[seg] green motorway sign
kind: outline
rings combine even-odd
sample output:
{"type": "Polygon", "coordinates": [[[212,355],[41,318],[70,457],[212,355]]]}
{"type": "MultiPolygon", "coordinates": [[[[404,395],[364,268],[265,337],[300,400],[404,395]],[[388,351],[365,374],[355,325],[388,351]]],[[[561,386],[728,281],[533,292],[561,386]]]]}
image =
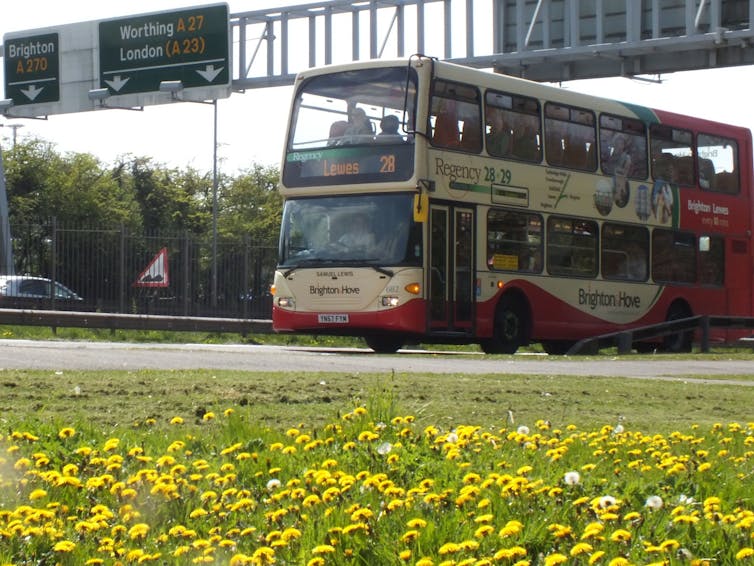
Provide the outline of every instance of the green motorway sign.
{"type": "Polygon", "coordinates": [[[217,86],[228,86],[231,81],[229,53],[229,17],[227,3],[172,11],[127,17],[99,22],[99,78],[100,88],[108,88],[113,95],[117,95],[158,91],[161,81],[181,81],[184,88],[217,86]]]}
{"type": "Polygon", "coordinates": [[[60,89],[59,36],[56,32],[22,37],[14,37],[10,38],[6,35],[4,39],[4,79],[5,97],[12,99],[15,106],[52,102],[60,100],[60,89]]]}

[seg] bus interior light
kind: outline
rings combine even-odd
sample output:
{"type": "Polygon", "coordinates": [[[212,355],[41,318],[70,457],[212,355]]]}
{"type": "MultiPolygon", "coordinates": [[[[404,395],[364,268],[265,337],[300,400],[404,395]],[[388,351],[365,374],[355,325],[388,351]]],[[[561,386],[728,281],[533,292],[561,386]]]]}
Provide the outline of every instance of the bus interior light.
{"type": "Polygon", "coordinates": [[[404,288],[408,293],[415,295],[419,295],[421,291],[421,287],[420,283],[413,282],[406,285],[404,288]]]}

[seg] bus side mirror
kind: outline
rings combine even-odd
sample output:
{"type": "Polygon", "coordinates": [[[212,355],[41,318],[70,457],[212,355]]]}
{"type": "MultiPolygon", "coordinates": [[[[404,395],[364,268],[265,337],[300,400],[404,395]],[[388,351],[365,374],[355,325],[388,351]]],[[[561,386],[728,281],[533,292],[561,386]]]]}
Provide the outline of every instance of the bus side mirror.
{"type": "Polygon", "coordinates": [[[414,221],[418,223],[423,223],[428,220],[429,206],[429,198],[427,193],[422,192],[414,195],[413,214],[414,221]]]}

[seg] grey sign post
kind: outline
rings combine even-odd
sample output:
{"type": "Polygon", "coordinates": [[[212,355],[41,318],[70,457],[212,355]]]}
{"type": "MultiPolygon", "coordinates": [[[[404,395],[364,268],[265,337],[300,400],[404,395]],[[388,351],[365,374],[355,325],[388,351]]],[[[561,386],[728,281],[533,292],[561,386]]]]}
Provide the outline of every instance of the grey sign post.
{"type": "Polygon", "coordinates": [[[180,81],[184,89],[224,86],[228,87],[228,97],[231,80],[229,49],[229,17],[227,3],[172,11],[127,17],[99,22],[99,88],[108,88],[112,96],[154,92],[160,91],[160,83],[167,81],[180,81]]]}

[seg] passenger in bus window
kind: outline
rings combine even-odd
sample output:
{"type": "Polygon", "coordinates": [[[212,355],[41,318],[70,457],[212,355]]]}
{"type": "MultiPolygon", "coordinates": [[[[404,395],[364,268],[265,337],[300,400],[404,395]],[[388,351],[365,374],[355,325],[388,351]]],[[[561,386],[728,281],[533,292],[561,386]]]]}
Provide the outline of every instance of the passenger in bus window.
{"type": "Polygon", "coordinates": [[[349,125],[347,121],[340,120],[332,123],[330,128],[328,140],[328,146],[337,145],[341,141],[349,125]]]}
{"type": "Polygon", "coordinates": [[[629,242],[626,249],[626,271],[628,279],[638,281],[644,281],[647,277],[647,260],[646,251],[638,244],[634,242],[629,242]]]}
{"type": "Polygon", "coordinates": [[[398,117],[394,115],[386,115],[381,119],[380,126],[381,130],[378,136],[395,136],[399,135],[399,131],[398,133],[400,123],[398,117]]]}
{"type": "Polygon", "coordinates": [[[518,158],[523,160],[536,162],[541,160],[541,156],[538,138],[538,117],[520,114],[513,129],[513,141],[512,150],[514,155],[518,158]]]}
{"type": "Polygon", "coordinates": [[[512,134],[511,129],[505,119],[504,111],[497,109],[490,109],[490,118],[489,131],[487,135],[487,145],[488,153],[495,156],[506,156],[510,153],[512,144],[512,134]]]}
{"type": "Polygon", "coordinates": [[[617,132],[609,144],[608,154],[605,161],[604,168],[605,173],[625,177],[629,175],[631,168],[632,159],[627,147],[626,137],[622,132],[617,132]]]}
{"type": "Polygon", "coordinates": [[[342,246],[351,250],[357,249],[362,250],[368,250],[373,248],[375,244],[375,237],[372,231],[367,217],[362,214],[355,214],[347,217],[342,234],[338,239],[338,243],[342,246]]]}
{"type": "Polygon", "coordinates": [[[366,141],[365,136],[372,136],[374,133],[373,125],[362,108],[354,108],[349,119],[349,124],[344,135],[349,141],[354,142],[366,141]]]}

